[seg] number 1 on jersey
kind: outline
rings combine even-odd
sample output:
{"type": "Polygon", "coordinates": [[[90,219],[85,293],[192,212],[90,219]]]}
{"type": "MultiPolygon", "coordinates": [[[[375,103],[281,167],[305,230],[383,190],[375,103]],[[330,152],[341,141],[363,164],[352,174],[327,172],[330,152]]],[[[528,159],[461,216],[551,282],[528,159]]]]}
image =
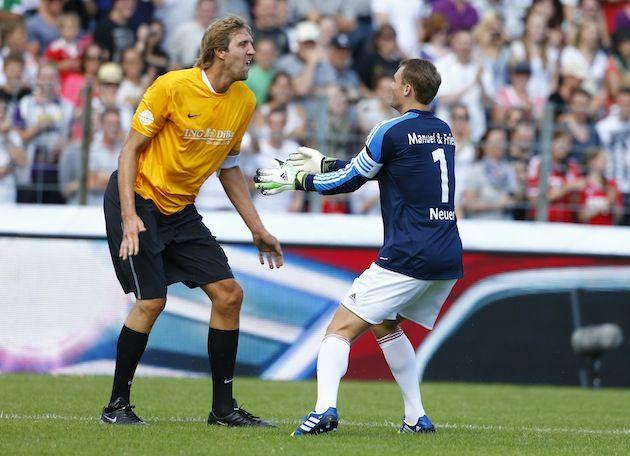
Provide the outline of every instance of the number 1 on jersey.
{"type": "Polygon", "coordinates": [[[449,196],[448,175],[448,171],[447,164],[445,156],[444,149],[440,148],[432,152],[432,156],[435,163],[439,161],[440,168],[441,188],[442,193],[441,198],[441,203],[448,203],[449,196]]]}

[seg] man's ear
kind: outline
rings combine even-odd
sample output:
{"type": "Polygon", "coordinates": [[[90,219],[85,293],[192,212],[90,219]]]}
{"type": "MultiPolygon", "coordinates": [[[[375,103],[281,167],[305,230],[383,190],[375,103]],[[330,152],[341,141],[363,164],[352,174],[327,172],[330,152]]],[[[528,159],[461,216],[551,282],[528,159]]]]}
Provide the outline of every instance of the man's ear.
{"type": "Polygon", "coordinates": [[[215,56],[220,59],[223,60],[225,59],[225,55],[228,51],[227,50],[215,49],[214,52],[215,56]]]}
{"type": "Polygon", "coordinates": [[[410,95],[412,88],[413,87],[409,84],[405,84],[403,90],[403,94],[406,96],[410,95]]]}

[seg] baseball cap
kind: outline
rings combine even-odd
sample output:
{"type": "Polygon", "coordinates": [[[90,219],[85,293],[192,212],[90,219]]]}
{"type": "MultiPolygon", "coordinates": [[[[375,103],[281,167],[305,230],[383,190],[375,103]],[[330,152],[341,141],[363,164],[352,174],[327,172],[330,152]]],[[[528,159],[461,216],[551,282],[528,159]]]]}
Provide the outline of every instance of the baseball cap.
{"type": "Polygon", "coordinates": [[[569,61],[562,65],[561,72],[561,76],[571,76],[576,78],[582,80],[586,79],[587,75],[586,69],[581,65],[577,62],[569,61]]]}
{"type": "Polygon", "coordinates": [[[314,22],[308,21],[302,21],[296,25],[295,31],[296,33],[296,38],[298,42],[315,41],[319,41],[319,27],[314,22]]]}
{"type": "Polygon", "coordinates": [[[348,35],[344,33],[340,33],[333,37],[331,44],[334,47],[340,49],[350,49],[351,45],[350,44],[350,39],[348,35]]]}
{"type": "Polygon", "coordinates": [[[530,64],[526,61],[521,61],[514,64],[511,68],[511,72],[517,74],[531,74],[531,69],[530,64]]]}
{"type": "Polygon", "coordinates": [[[122,80],[123,76],[121,67],[117,64],[112,62],[108,62],[101,65],[98,71],[97,76],[97,80],[102,83],[109,84],[119,84],[122,80]]]}

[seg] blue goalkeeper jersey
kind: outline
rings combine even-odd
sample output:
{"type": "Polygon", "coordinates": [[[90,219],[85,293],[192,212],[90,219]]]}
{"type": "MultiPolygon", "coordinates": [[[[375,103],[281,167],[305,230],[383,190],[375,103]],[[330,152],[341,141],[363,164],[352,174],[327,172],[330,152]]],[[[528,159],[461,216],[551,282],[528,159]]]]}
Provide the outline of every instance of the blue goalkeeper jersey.
{"type": "Polygon", "coordinates": [[[463,276],[462,246],[457,227],[454,206],[455,179],[454,170],[455,143],[449,126],[428,111],[410,110],[402,116],[377,124],[367,138],[364,149],[349,162],[337,161],[332,172],[308,175],[305,181],[305,189],[323,194],[334,194],[354,191],[370,179],[377,179],[379,184],[384,231],[384,243],[378,254],[377,264],[381,267],[423,280],[457,279],[463,276]]]}

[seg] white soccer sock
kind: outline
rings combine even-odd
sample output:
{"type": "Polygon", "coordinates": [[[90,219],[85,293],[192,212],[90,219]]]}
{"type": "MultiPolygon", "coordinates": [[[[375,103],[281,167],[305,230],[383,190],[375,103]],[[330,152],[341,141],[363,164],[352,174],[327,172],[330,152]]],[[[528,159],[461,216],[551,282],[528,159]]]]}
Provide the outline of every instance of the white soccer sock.
{"type": "Polygon", "coordinates": [[[399,329],[393,333],[387,335],[377,340],[384,354],[385,358],[392,373],[401,390],[404,402],[405,416],[405,422],[411,425],[417,424],[418,418],[426,414],[422,404],[416,365],[415,352],[411,343],[403,331],[399,329]]]}
{"type": "Polygon", "coordinates": [[[328,335],[322,342],[319,353],[317,363],[317,385],[318,395],[315,409],[315,413],[323,413],[330,407],[336,407],[338,390],[340,381],[347,371],[350,346],[349,341],[336,335],[328,335]]]}

